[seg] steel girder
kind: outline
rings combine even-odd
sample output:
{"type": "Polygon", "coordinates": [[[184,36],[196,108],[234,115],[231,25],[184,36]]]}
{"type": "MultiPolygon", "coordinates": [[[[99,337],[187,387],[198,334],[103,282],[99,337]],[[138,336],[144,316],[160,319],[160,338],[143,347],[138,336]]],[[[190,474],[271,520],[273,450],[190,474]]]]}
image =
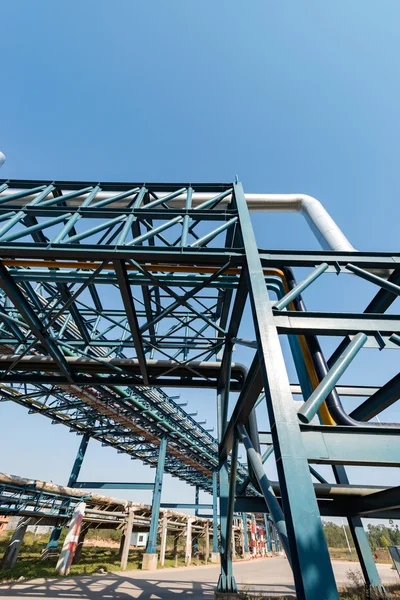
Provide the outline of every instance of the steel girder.
{"type": "MultiPolygon", "coordinates": [[[[365,347],[398,348],[400,315],[383,315],[400,293],[400,253],[271,251],[257,248],[241,184],[104,184],[80,182],[11,181],[0,195],[0,252],[3,295],[0,304],[0,368],[3,396],[68,425],[72,430],[88,434],[151,465],[155,463],[160,438],[169,437],[165,470],[207,490],[212,490],[213,473],[220,469],[221,524],[223,564],[220,590],[235,591],[229,544],[236,483],[255,483],[253,471],[237,464],[237,426],[247,425],[251,448],[256,449],[260,441],[253,409],[265,401],[268,412],[298,598],[338,598],[319,519],[319,511],[308,467],[310,438],[315,439],[312,457],[332,465],[347,480],[340,464],[359,464],[360,459],[351,440],[340,449],[341,431],[325,433],[299,424],[278,336],[288,336],[305,402],[312,392],[302,335],[345,336],[328,365],[338,372],[337,358],[357,334],[365,334],[365,347]],[[303,292],[319,277],[335,273],[367,280],[378,292],[363,314],[298,312],[285,305],[297,296],[295,288],[288,300],[284,271],[288,267],[307,271],[297,290],[303,292]],[[218,418],[219,456],[216,442],[159,388],[173,384],[177,387],[216,387],[218,392],[218,418]],[[236,371],[232,361],[233,344],[241,344],[255,351],[252,368],[236,371]],[[241,322],[246,300],[250,300],[254,331],[252,340],[241,337],[241,322]],[[229,391],[241,391],[229,422],[229,391]],[[200,191],[211,195],[199,206],[192,203],[193,194],[200,191]],[[276,293],[281,303],[270,300],[270,293],[276,293]],[[233,447],[233,463],[226,461],[233,447]],[[209,363],[218,363],[213,375],[209,363]]],[[[390,383],[379,391],[374,386],[374,415],[398,399],[390,383]]],[[[380,511],[395,509],[389,491],[375,499],[380,511]]],[[[317,394],[321,402],[328,391],[328,381],[321,381],[317,394]]],[[[369,565],[367,581],[380,588],[369,565]]],[[[260,502],[251,486],[247,492],[254,503],[260,502]]],[[[346,429],[345,440],[355,439],[352,428],[346,429]]],[[[336,510],[332,504],[322,508],[329,515],[336,510]]],[[[358,547],[359,554],[366,557],[366,547],[358,547]]],[[[378,454],[386,458],[384,442],[378,454]]],[[[363,538],[359,531],[353,530],[358,542],[363,538]]]]}

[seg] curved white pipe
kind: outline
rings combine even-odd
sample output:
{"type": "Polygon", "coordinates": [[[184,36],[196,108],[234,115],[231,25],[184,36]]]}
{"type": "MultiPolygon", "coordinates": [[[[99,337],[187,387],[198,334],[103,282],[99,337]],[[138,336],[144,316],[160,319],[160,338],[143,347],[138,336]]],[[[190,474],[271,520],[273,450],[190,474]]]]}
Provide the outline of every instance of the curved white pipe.
{"type": "MultiPolygon", "coordinates": [[[[323,249],[339,252],[352,252],[356,250],[320,202],[314,197],[303,194],[246,194],[245,195],[249,210],[253,212],[300,212],[304,216],[323,249]]],[[[216,194],[195,192],[192,197],[192,206],[195,207],[216,196],[216,194]]],[[[185,206],[185,195],[183,194],[169,201],[168,205],[172,207],[181,208],[185,206]]],[[[111,198],[121,192],[101,192],[97,194],[93,204],[99,201],[111,198]]],[[[22,191],[22,189],[10,188],[0,194],[0,199],[22,191]]],[[[17,205],[25,205],[35,198],[35,194],[15,201],[17,205]]],[[[67,202],[68,205],[75,206],[80,204],[87,195],[86,194],[67,202]]],[[[232,198],[228,196],[219,203],[218,207],[228,206],[232,198]]],[[[114,207],[124,206],[126,202],[122,201],[111,205],[114,207]]],[[[66,195],[69,191],[63,191],[66,195]]]]}

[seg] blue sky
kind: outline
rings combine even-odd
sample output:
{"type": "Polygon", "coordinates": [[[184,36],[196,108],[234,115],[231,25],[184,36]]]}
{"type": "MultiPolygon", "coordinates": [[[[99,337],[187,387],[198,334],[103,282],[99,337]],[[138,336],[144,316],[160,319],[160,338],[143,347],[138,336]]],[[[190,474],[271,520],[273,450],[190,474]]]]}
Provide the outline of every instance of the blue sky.
{"type": "MultiPolygon", "coordinates": [[[[0,177],[139,181],[231,181],[237,173],[248,192],[303,192],[319,198],[357,249],[398,251],[400,181],[398,160],[400,73],[399,1],[360,0],[329,2],[298,0],[208,1],[93,1],[60,3],[49,0],[13,2],[3,0],[0,51],[3,83],[0,104],[0,149],[8,156],[0,177]]],[[[66,480],[80,439],[43,418],[27,415],[23,409],[2,403],[1,470],[62,483],[66,480]]],[[[299,215],[260,215],[253,220],[259,244],[265,248],[317,248],[314,238],[299,215]]],[[[330,277],[328,284],[317,283],[307,299],[308,306],[341,310],[363,309],[375,292],[371,285],[330,277]]],[[[116,480],[152,480],[153,472],[91,441],[82,476],[84,480],[106,477],[116,480]]],[[[365,351],[349,373],[360,383],[382,383],[399,370],[394,354],[365,351]]],[[[183,392],[191,407],[215,423],[213,393],[183,392]]],[[[167,477],[163,497],[167,502],[176,499],[177,488],[189,500],[195,491],[167,477]]],[[[398,471],[379,472],[377,482],[399,484],[398,471]]],[[[372,470],[352,470],[353,481],[372,481],[372,470]]],[[[385,417],[388,421],[400,417],[400,408],[392,407],[385,417]]],[[[148,501],[148,493],[136,493],[130,497],[148,501]]]]}

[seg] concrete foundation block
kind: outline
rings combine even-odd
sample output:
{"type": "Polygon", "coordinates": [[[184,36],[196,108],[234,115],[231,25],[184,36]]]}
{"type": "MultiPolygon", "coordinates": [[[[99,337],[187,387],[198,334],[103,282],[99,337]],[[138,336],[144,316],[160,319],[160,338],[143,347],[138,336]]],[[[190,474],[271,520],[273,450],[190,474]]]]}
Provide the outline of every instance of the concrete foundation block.
{"type": "Polygon", "coordinates": [[[144,553],[143,555],[142,566],[142,570],[155,570],[157,569],[158,559],[158,555],[155,553],[144,553]]]}
{"type": "Polygon", "coordinates": [[[241,597],[240,596],[239,592],[220,592],[216,591],[215,594],[215,600],[237,600],[241,597]]]}
{"type": "Polygon", "coordinates": [[[244,552],[243,557],[244,560],[250,560],[251,558],[251,553],[249,552],[244,552]]]}
{"type": "Polygon", "coordinates": [[[218,552],[213,552],[211,553],[210,562],[212,563],[219,564],[220,562],[220,553],[218,552]]]}

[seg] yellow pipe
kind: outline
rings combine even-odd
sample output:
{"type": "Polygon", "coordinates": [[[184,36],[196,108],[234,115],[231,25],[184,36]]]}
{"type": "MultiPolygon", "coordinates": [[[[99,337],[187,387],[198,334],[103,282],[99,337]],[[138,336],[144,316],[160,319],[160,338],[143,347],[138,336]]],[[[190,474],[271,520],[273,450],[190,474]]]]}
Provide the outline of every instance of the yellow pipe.
{"type": "MultiPolygon", "coordinates": [[[[4,259],[3,264],[8,267],[37,267],[41,268],[46,267],[52,269],[56,268],[59,269],[64,268],[84,270],[96,270],[101,264],[101,262],[88,261],[84,262],[64,261],[47,261],[18,259],[16,260],[4,259]]],[[[161,264],[159,265],[145,265],[145,269],[151,272],[171,272],[198,273],[211,274],[217,271],[220,267],[204,266],[168,265],[161,264]]],[[[279,269],[263,269],[264,276],[277,276],[283,279],[285,274],[279,269]]],[[[241,274],[241,268],[233,267],[226,270],[224,274],[241,274]]],[[[133,264],[126,263],[126,269],[130,271],[137,271],[138,269],[133,264]]],[[[107,270],[115,270],[113,264],[106,265],[107,270]]]]}
{"type": "MultiPolygon", "coordinates": [[[[298,337],[301,348],[307,371],[313,389],[314,391],[319,384],[319,380],[315,370],[309,349],[305,338],[303,335],[299,335],[298,337]]],[[[318,412],[322,422],[325,425],[335,426],[336,424],[331,415],[325,401],[321,406],[318,412]]],[[[283,277],[282,281],[285,293],[289,291],[288,285],[285,277],[283,277]]],[[[293,302],[289,306],[291,310],[295,310],[295,306],[293,302]]]]}
{"type": "MultiPolygon", "coordinates": [[[[304,359],[313,390],[319,385],[319,381],[315,370],[309,350],[304,336],[298,336],[304,359]]],[[[336,424],[331,415],[327,406],[325,402],[324,402],[318,411],[322,422],[324,425],[328,425],[335,426],[336,424]]]]}

